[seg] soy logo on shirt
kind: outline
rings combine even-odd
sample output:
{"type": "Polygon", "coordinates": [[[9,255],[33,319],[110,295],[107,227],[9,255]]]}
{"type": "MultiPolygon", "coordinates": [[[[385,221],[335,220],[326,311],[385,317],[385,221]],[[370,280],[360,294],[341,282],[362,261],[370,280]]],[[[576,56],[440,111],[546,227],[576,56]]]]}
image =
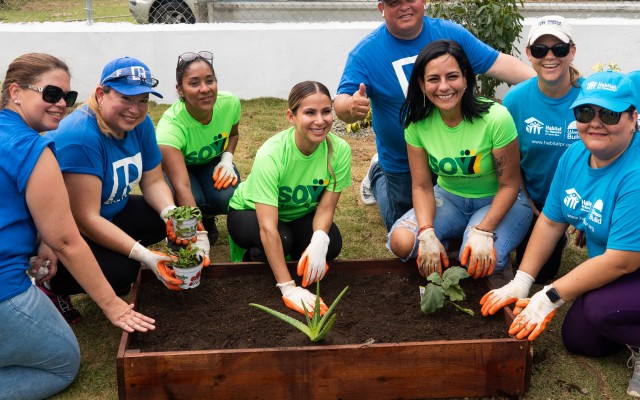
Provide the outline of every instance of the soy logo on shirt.
{"type": "Polygon", "coordinates": [[[285,207],[288,205],[296,207],[306,204],[317,204],[320,195],[328,184],[330,179],[324,178],[319,179],[313,179],[312,185],[296,185],[295,187],[285,186],[280,186],[278,189],[278,202],[280,206],[285,207]]]}
{"type": "Polygon", "coordinates": [[[228,141],[229,133],[224,132],[219,134],[214,137],[212,142],[208,145],[203,146],[198,152],[194,151],[187,153],[185,157],[186,164],[200,164],[205,162],[217,156],[223,152],[226,146],[228,141]]]}
{"type": "Polygon", "coordinates": [[[480,173],[480,164],[482,157],[482,153],[476,153],[475,150],[460,150],[460,157],[444,157],[439,160],[429,153],[429,165],[433,172],[437,174],[452,175],[460,174],[465,175],[474,175],[480,173]]]}

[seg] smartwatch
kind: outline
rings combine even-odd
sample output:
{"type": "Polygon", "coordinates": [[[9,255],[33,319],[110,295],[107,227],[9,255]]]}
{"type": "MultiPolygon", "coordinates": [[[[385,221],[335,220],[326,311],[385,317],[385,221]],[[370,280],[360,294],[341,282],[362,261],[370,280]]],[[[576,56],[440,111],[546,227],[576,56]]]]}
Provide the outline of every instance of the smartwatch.
{"type": "Polygon", "coordinates": [[[564,302],[561,297],[557,289],[552,286],[550,286],[548,290],[545,293],[549,300],[554,304],[558,306],[560,306],[565,303],[564,302]]]}

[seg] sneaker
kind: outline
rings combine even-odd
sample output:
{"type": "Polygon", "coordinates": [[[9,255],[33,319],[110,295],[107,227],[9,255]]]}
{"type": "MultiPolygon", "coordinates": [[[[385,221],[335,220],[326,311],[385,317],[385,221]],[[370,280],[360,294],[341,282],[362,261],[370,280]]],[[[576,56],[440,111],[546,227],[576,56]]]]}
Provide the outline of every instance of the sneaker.
{"type": "Polygon", "coordinates": [[[74,308],[74,307],[69,296],[61,296],[57,295],[50,290],[46,288],[43,284],[36,284],[36,287],[40,289],[52,302],[56,308],[64,318],[69,325],[79,322],[82,316],[78,310],[74,308]]]}
{"type": "Polygon", "coordinates": [[[629,359],[627,364],[629,368],[633,368],[633,374],[627,389],[627,393],[631,396],[635,397],[640,398],[640,348],[635,348],[628,346],[631,351],[631,355],[629,359]]]}
{"type": "Polygon", "coordinates": [[[374,165],[376,165],[378,161],[378,154],[376,153],[372,158],[367,172],[361,182],[360,187],[360,194],[361,200],[364,205],[371,205],[376,204],[376,200],[371,190],[370,172],[374,165]]]}
{"type": "Polygon", "coordinates": [[[213,246],[217,241],[219,237],[219,232],[216,225],[216,221],[215,217],[210,217],[212,218],[203,218],[202,222],[205,229],[208,233],[207,235],[211,246],[213,246]]]}

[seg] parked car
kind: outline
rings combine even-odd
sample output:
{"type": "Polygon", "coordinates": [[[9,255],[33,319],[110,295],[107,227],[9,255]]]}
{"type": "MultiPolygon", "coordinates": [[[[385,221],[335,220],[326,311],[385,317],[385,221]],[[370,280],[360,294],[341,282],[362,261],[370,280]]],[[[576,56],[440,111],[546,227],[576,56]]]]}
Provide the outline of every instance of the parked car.
{"type": "Polygon", "coordinates": [[[132,14],[138,23],[144,24],[149,23],[174,24],[185,23],[192,24],[196,23],[196,8],[197,0],[129,0],[129,9],[132,14]]]}

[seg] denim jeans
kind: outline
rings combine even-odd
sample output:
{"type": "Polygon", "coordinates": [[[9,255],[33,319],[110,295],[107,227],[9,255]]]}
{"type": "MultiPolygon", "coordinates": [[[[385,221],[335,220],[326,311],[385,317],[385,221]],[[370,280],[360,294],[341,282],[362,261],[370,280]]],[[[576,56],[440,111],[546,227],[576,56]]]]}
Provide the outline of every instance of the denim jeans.
{"type": "Polygon", "coordinates": [[[378,162],[371,168],[369,177],[371,182],[371,190],[378,204],[381,216],[386,227],[388,232],[396,221],[412,208],[412,182],[410,172],[402,173],[391,173],[383,171],[378,162]]]}
{"type": "MultiPolygon", "coordinates": [[[[471,228],[480,223],[488,211],[493,200],[493,196],[482,198],[466,198],[449,193],[436,185],[434,189],[436,204],[436,213],[433,224],[436,236],[445,246],[448,239],[458,239],[462,237],[462,244],[460,248],[459,259],[462,255],[471,228]]],[[[515,202],[496,228],[494,244],[497,259],[495,271],[501,271],[509,262],[510,252],[515,249],[525,236],[531,222],[533,213],[524,194],[520,192],[515,202]]],[[[413,231],[416,238],[410,258],[417,258],[418,243],[417,236],[418,226],[414,209],[411,209],[396,222],[389,233],[389,238],[398,225],[413,231]]],[[[386,246],[389,247],[389,240],[386,246]]]]}
{"type": "Polygon", "coordinates": [[[40,399],[47,398],[61,391],[71,384],[77,374],[80,363],[80,349],[74,333],[48,297],[32,285],[28,290],[12,298],[0,303],[0,386],[0,399],[40,399]]]}
{"type": "MultiPolygon", "coordinates": [[[[223,214],[227,214],[229,201],[241,180],[238,169],[234,166],[235,172],[238,178],[238,183],[234,186],[229,186],[228,188],[218,190],[214,188],[213,175],[213,171],[215,167],[220,162],[221,156],[217,156],[209,163],[198,165],[188,165],[187,169],[189,176],[192,194],[195,200],[196,204],[206,216],[213,216],[223,214]]],[[[175,193],[173,187],[168,179],[166,179],[173,193],[175,198],[175,193]]]]}

